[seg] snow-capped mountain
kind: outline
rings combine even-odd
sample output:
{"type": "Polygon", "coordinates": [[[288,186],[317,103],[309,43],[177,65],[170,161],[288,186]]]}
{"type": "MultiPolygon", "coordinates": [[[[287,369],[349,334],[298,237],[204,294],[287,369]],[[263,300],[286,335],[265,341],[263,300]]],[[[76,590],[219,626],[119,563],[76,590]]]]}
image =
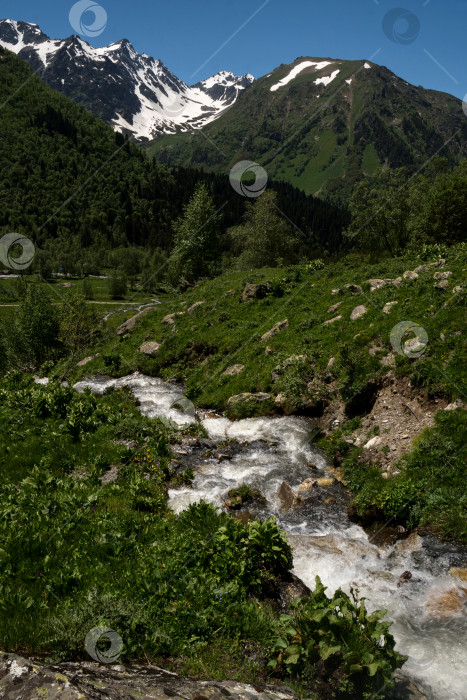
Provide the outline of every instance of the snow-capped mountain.
{"type": "Polygon", "coordinates": [[[162,62],[147,55],[137,53],[129,41],[125,39],[102,48],[94,48],[75,34],[64,40],[52,40],[34,24],[6,19],[0,21],[0,45],[24,58],[43,80],[53,88],[62,92],[120,131],[125,132],[139,140],[149,140],[161,133],[171,133],[199,128],[213,120],[236,101],[240,93],[255,80],[251,75],[238,77],[226,70],[190,87],[174,75],[162,62]]]}

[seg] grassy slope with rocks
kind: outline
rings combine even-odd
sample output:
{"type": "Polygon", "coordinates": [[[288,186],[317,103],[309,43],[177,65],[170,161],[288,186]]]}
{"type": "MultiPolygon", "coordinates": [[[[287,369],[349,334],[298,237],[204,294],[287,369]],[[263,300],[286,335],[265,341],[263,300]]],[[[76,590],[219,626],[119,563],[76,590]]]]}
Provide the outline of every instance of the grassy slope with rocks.
{"type": "Polygon", "coordinates": [[[269,75],[260,78],[242,94],[236,104],[203,129],[203,134],[193,133],[161,136],[148,149],[162,162],[200,168],[217,172],[227,172],[239,160],[253,160],[264,166],[271,178],[288,182],[308,193],[316,193],[341,201],[348,198],[356,181],[383,165],[395,168],[406,165],[416,169],[437,153],[445,155],[451,163],[465,155],[466,124],[461,101],[451,95],[410,85],[383,66],[363,61],[346,61],[330,59],[334,64],[323,69],[307,68],[288,84],[271,93],[270,88],[288,75],[292,68],[309,59],[299,58],[291,64],[280,66],[269,75]],[[335,69],[341,71],[329,85],[315,84],[316,78],[329,76],[335,69]]]}
{"type": "MultiPolygon", "coordinates": [[[[463,332],[464,287],[466,253],[463,245],[449,248],[442,266],[422,268],[415,279],[404,278],[404,273],[432,263],[440,265],[437,259],[422,260],[414,254],[370,264],[355,254],[315,272],[306,267],[228,273],[216,279],[199,283],[196,287],[165,302],[139,321],[134,330],[122,338],[116,336],[116,327],[131,314],[112,316],[97,349],[101,354],[84,367],[74,370],[75,376],[109,371],[111,357],[116,357],[119,375],[135,370],[165,378],[175,378],[186,385],[186,395],[198,405],[226,411],[235,418],[262,413],[296,413],[323,418],[324,433],[321,444],[339,465],[345,457],[344,472],[356,495],[360,514],[376,503],[383,518],[398,511],[396,493],[404,500],[420,502],[397,515],[408,525],[429,525],[448,537],[466,538],[462,518],[466,506],[462,462],[462,431],[464,411],[459,408],[433,420],[437,410],[466,395],[462,358],[466,347],[463,332]],[[372,394],[381,389],[384,378],[407,385],[427,409],[427,419],[419,425],[412,423],[405,451],[397,450],[392,460],[384,440],[374,451],[362,451],[361,444],[380,432],[383,439],[385,427],[382,422],[361,426],[372,407],[372,394]],[[407,320],[425,328],[429,341],[424,353],[414,359],[394,352],[390,339],[392,328],[407,320]],[[241,301],[246,284],[268,284],[265,297],[241,301]],[[161,343],[158,353],[151,358],[138,351],[145,340],[161,343]],[[391,282],[371,293],[369,279],[397,279],[398,287],[391,282]],[[262,336],[286,318],[289,326],[264,342],[262,336]],[[229,398],[245,393],[266,395],[229,404],[229,398]],[[426,474],[423,469],[425,447],[433,447],[426,474]],[[351,314],[358,305],[368,309],[361,317],[351,321],[351,314]],[[337,415],[340,425],[333,444],[331,422],[337,415]],[[237,374],[223,374],[232,365],[244,365],[237,374]],[[386,314],[382,311],[389,302],[397,302],[386,314]],[[442,494],[431,496],[433,482],[442,494]],[[435,277],[447,277],[446,288],[436,286],[446,282],[435,277]],[[359,435],[355,445],[344,442],[359,435]],[[442,469],[449,462],[449,479],[442,469]],[[361,454],[366,455],[363,465],[357,460],[361,454]]],[[[399,444],[401,436],[390,436],[399,444]]]]}

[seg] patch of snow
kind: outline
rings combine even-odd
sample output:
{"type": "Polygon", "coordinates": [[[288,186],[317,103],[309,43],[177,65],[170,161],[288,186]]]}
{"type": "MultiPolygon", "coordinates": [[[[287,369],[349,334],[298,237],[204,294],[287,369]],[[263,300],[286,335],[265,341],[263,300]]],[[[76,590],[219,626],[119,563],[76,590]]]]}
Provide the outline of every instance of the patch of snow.
{"type": "Polygon", "coordinates": [[[364,65],[364,68],[367,69],[371,69],[371,65],[366,62],[364,65]]]}
{"type": "Polygon", "coordinates": [[[276,91],[281,87],[285,86],[298,76],[301,72],[307,68],[311,67],[315,67],[316,70],[321,70],[332,64],[332,62],[326,61],[318,62],[304,61],[296,66],[291,70],[289,74],[276,84],[269,89],[273,92],[276,91]]]}
{"type": "Polygon", "coordinates": [[[340,72],[339,68],[337,70],[333,72],[330,76],[326,76],[318,79],[313,82],[317,85],[322,84],[326,86],[332,82],[337,76],[340,72]]]}
{"type": "Polygon", "coordinates": [[[352,78],[345,81],[348,85],[351,85],[352,81],[352,78]]]}

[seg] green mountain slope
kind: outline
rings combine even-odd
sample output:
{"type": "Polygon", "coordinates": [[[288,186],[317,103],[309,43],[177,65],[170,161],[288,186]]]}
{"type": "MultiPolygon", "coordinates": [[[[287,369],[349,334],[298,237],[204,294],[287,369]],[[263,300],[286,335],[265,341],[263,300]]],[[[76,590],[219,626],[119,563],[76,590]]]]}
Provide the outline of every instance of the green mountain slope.
{"type": "MultiPolygon", "coordinates": [[[[24,61],[8,51],[0,49],[0,212],[0,232],[16,231],[30,237],[39,248],[55,248],[78,256],[82,249],[108,250],[127,245],[169,248],[172,240],[172,223],[180,214],[200,179],[207,183],[217,208],[222,208],[222,231],[240,222],[247,200],[234,192],[227,176],[190,171],[181,168],[171,169],[157,163],[140,149],[70,99],[50,88],[36,76],[24,61]]],[[[306,233],[313,232],[323,246],[336,250],[340,245],[341,231],[348,223],[347,213],[306,195],[285,183],[269,184],[278,191],[279,206],[306,233]]]]}
{"type": "Polygon", "coordinates": [[[413,86],[398,77],[385,67],[362,61],[324,60],[328,65],[321,67],[324,59],[300,58],[290,65],[283,65],[254,83],[229,110],[199,132],[161,137],[148,148],[161,162],[203,168],[217,172],[227,172],[238,160],[251,159],[265,167],[270,177],[287,181],[307,192],[343,199],[347,198],[355,182],[382,164],[394,168],[406,165],[417,169],[436,153],[445,156],[452,162],[467,154],[467,122],[460,100],[448,94],[413,86]],[[306,62],[322,63],[302,69],[296,77],[272,91],[272,87],[289,76],[292,70],[306,62]],[[328,84],[322,80],[334,76],[328,84]]]}

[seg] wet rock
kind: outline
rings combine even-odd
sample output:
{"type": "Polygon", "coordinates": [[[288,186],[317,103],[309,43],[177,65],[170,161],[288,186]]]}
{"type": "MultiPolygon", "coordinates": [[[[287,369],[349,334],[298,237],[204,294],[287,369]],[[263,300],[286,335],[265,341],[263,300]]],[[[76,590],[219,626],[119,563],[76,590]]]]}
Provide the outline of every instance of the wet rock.
{"type": "Polygon", "coordinates": [[[430,616],[439,619],[447,619],[464,615],[467,602],[467,588],[457,587],[452,587],[444,590],[435,588],[429,594],[425,601],[424,606],[430,616]]]}
{"type": "Polygon", "coordinates": [[[157,342],[153,341],[154,342],[146,342],[142,344],[139,348],[139,352],[151,356],[155,356],[158,352],[161,346],[161,344],[157,342]]]}
{"type": "Polygon", "coordinates": [[[105,698],[143,698],[147,700],[165,700],[169,697],[187,700],[224,700],[231,695],[237,700],[293,700],[295,696],[292,690],[285,686],[255,685],[234,681],[199,680],[189,679],[155,666],[148,665],[104,664],[89,662],[50,664],[29,661],[17,655],[0,652],[0,696],[6,699],[24,699],[47,698],[47,700],[101,700],[105,698]]]}
{"type": "Polygon", "coordinates": [[[449,575],[450,575],[457,578],[461,580],[462,582],[467,583],[467,568],[455,567],[451,567],[449,571],[449,575]]]}
{"type": "Polygon", "coordinates": [[[243,370],[245,365],[241,364],[236,364],[229,367],[223,372],[223,376],[234,376],[240,374],[243,370]]]}
{"type": "Polygon", "coordinates": [[[403,671],[399,669],[394,672],[395,687],[387,696],[387,700],[428,700],[428,696],[421,690],[413,680],[405,676],[403,671]]]}
{"type": "Polygon", "coordinates": [[[402,573],[399,577],[398,581],[397,586],[400,587],[412,578],[412,574],[411,572],[407,570],[402,573]]]}
{"type": "Polygon", "coordinates": [[[217,457],[218,462],[228,461],[232,459],[231,455],[223,453],[219,453],[217,457]]]}
{"type": "Polygon", "coordinates": [[[116,331],[117,335],[122,336],[128,333],[133,330],[138,320],[139,320],[146,315],[151,312],[155,310],[155,307],[147,307],[140,312],[123,323],[116,331]]]}
{"type": "Polygon", "coordinates": [[[273,337],[278,333],[288,328],[289,324],[288,319],[284,319],[284,320],[277,323],[267,332],[261,337],[261,342],[265,342],[269,340],[273,337]]]}
{"type": "Polygon", "coordinates": [[[248,524],[248,522],[249,522],[254,519],[250,512],[248,510],[244,510],[234,516],[234,520],[240,521],[244,526],[248,524]]]}
{"type": "Polygon", "coordinates": [[[283,513],[285,513],[292,508],[296,507],[301,504],[301,499],[295,493],[291,487],[286,482],[282,482],[282,483],[277,494],[281,502],[281,509],[283,513]]]}
{"type": "Polygon", "coordinates": [[[306,491],[312,488],[317,482],[317,480],[312,478],[307,478],[298,487],[299,491],[306,491]]]}
{"type": "Polygon", "coordinates": [[[331,319],[327,320],[322,324],[324,325],[328,325],[337,321],[341,320],[343,316],[339,315],[331,319]]]}
{"type": "Polygon", "coordinates": [[[192,306],[187,309],[187,313],[191,315],[193,315],[196,309],[205,304],[205,301],[196,301],[192,306]]]}
{"type": "Polygon", "coordinates": [[[360,306],[355,307],[352,312],[350,318],[351,320],[355,320],[360,318],[367,313],[368,310],[366,306],[362,305],[358,305],[360,306]]]}
{"type": "Polygon", "coordinates": [[[225,501],[225,505],[228,509],[232,509],[235,510],[240,508],[243,504],[243,500],[241,496],[233,496],[225,501]]]}
{"type": "Polygon", "coordinates": [[[318,486],[323,487],[331,486],[334,482],[334,479],[330,477],[321,477],[323,478],[318,478],[317,481],[318,486]]]}
{"type": "Polygon", "coordinates": [[[278,597],[282,604],[282,608],[284,612],[288,610],[292,602],[297,598],[305,598],[309,596],[310,590],[303,581],[294,574],[290,572],[282,578],[278,585],[278,597]]]}
{"type": "Polygon", "coordinates": [[[248,283],[245,287],[242,293],[242,300],[245,301],[249,299],[261,299],[265,297],[269,293],[270,289],[270,285],[267,283],[262,283],[258,284],[248,283]]]}
{"type": "Polygon", "coordinates": [[[384,312],[382,313],[388,314],[394,306],[398,304],[398,301],[393,301],[385,304],[382,311],[384,312]]]}

